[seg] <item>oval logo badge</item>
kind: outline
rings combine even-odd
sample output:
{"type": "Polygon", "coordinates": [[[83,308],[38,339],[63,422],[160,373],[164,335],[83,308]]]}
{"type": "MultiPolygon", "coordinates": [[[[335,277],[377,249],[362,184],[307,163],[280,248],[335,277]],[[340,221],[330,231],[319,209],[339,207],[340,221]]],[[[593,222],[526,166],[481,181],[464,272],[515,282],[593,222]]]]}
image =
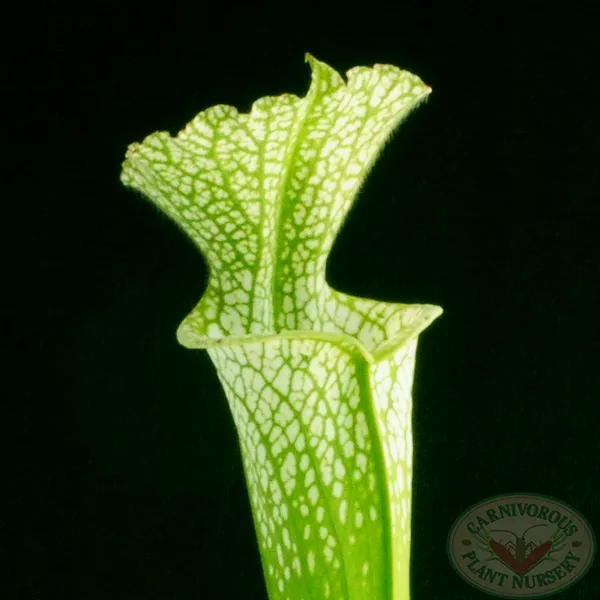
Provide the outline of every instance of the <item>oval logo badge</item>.
{"type": "Polygon", "coordinates": [[[504,598],[542,598],[559,592],[573,585],[583,577],[593,562],[596,546],[594,534],[589,524],[581,514],[565,503],[547,496],[532,494],[512,494],[489,498],[467,509],[456,521],[450,531],[447,548],[451,564],[457,572],[467,583],[488,594],[504,598]]]}

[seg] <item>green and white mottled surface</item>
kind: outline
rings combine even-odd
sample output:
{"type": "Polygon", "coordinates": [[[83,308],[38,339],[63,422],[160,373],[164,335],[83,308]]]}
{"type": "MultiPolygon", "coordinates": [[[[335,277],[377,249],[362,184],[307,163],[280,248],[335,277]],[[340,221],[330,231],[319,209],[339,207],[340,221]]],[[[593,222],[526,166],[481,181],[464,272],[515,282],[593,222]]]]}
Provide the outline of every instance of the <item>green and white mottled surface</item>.
{"type": "Polygon", "coordinates": [[[392,66],[358,67],[347,72],[347,83],[332,68],[307,55],[312,71],[312,83],[305,99],[290,94],[256,100],[249,114],[239,114],[234,107],[219,105],[202,112],[174,138],[161,131],[128,148],[121,181],[143,193],[172,219],[196,243],[208,263],[210,274],[206,293],[178,328],[178,340],[188,348],[207,348],[222,383],[237,427],[268,592],[271,600],[407,600],[409,595],[412,453],[411,420],[411,391],[418,334],[442,312],[437,306],[391,304],[353,297],[332,289],[325,281],[326,260],[335,238],[365,176],[394,128],[431,91],[418,77],[392,66]]]}

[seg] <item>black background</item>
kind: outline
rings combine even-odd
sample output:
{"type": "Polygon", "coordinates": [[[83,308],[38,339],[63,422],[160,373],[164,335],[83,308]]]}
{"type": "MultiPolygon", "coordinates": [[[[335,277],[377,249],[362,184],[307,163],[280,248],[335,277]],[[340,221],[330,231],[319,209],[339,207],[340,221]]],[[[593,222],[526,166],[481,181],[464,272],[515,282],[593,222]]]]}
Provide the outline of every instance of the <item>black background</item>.
{"type": "MultiPolygon", "coordinates": [[[[597,26],[592,3],[540,4],[536,10],[495,2],[461,6],[363,3],[355,8],[304,2],[268,6],[194,2],[183,8],[168,2],[156,8],[101,4],[25,9],[20,19],[5,22],[6,34],[18,37],[7,56],[8,90],[22,109],[5,115],[7,129],[18,133],[8,183],[15,186],[5,199],[5,239],[11,240],[6,275],[14,302],[6,313],[11,357],[2,421],[9,464],[3,476],[2,550],[4,599],[266,599],[235,430],[212,364],[204,352],[185,350],[175,340],[175,328],[201,297],[208,274],[201,257],[173,224],[118,181],[126,146],[158,129],[176,133],[199,111],[222,102],[246,112],[258,97],[288,92],[303,96],[310,84],[306,50],[344,74],[352,66],[391,63],[418,74],[434,93],[401,127],[374,168],[332,252],[327,269],[330,285],[345,292],[381,300],[440,304],[446,312],[421,337],[414,394],[415,455],[412,600],[474,599],[487,597],[457,578],[444,550],[449,527],[467,507],[489,496],[519,492],[545,493],[573,505],[600,531],[598,409],[600,397],[598,315],[599,83],[597,26]]],[[[559,596],[563,600],[600,598],[597,566],[579,583],[559,596]]]]}

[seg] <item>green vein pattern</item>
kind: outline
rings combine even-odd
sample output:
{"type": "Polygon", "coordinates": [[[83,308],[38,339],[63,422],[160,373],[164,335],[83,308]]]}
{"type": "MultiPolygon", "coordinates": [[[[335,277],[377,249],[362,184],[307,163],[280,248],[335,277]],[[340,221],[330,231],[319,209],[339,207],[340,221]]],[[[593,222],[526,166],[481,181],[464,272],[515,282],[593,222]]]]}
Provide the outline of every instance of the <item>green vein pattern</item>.
{"type": "Polygon", "coordinates": [[[431,91],[418,77],[392,66],[356,67],[347,72],[347,82],[330,67],[307,54],[313,77],[305,99],[288,94],[258,99],[247,115],[222,104],[203,111],[175,137],[160,131],[129,147],[122,171],[122,183],[143,193],[188,235],[203,254],[209,267],[209,282],[203,297],[177,330],[178,341],[186,347],[207,349],[216,368],[237,428],[267,588],[271,600],[408,600],[409,590],[412,461],[411,392],[418,335],[442,312],[438,306],[394,304],[353,297],[333,289],[325,281],[326,261],[334,241],[364,179],[394,129],[431,91]]]}

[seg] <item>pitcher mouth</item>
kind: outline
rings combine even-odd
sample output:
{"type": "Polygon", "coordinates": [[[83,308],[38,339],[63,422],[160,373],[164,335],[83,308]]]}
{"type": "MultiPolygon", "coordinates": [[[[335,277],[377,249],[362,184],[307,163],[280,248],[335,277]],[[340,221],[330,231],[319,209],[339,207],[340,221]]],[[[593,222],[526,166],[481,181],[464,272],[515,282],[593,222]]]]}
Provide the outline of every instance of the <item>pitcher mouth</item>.
{"type": "Polygon", "coordinates": [[[438,317],[444,312],[440,306],[425,304],[421,305],[415,304],[406,305],[396,304],[400,311],[403,307],[421,311],[420,315],[409,327],[401,328],[378,344],[370,347],[355,335],[333,330],[288,330],[268,332],[257,334],[247,334],[212,337],[198,333],[193,317],[184,319],[177,331],[178,342],[183,346],[189,349],[210,349],[249,344],[274,342],[280,340],[306,340],[325,341],[345,347],[352,353],[360,353],[368,363],[376,363],[392,354],[401,347],[414,339],[438,317]]]}

